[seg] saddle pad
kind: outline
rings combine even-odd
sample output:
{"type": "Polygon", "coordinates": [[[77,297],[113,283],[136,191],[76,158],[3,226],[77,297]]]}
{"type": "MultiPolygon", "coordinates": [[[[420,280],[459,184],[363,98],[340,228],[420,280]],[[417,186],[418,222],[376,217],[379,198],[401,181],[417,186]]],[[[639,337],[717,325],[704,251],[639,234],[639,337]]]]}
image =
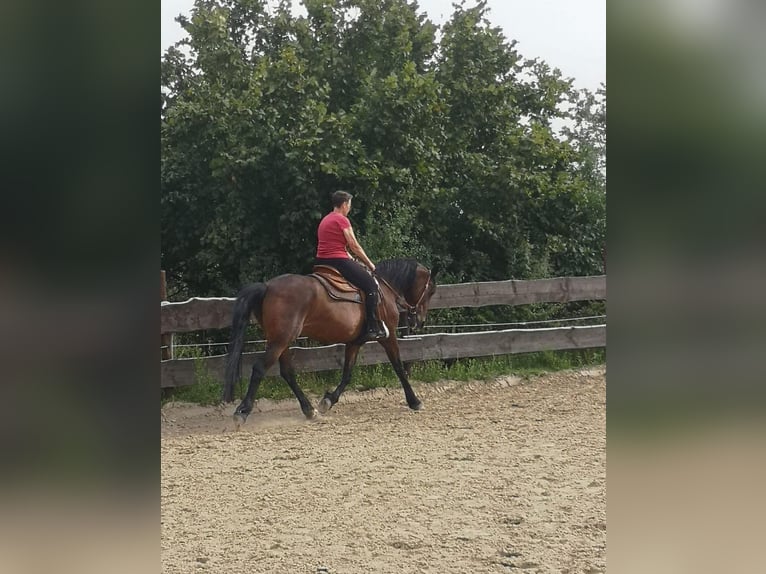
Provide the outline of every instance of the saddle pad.
{"type": "Polygon", "coordinates": [[[360,290],[349,282],[338,270],[332,267],[324,265],[314,265],[312,275],[319,275],[328,281],[337,291],[353,293],[359,292],[360,290]]]}
{"type": "Polygon", "coordinates": [[[352,285],[335,269],[331,267],[318,265],[314,267],[314,273],[309,275],[319,281],[325,288],[331,298],[335,300],[362,303],[361,291],[352,285]]]}

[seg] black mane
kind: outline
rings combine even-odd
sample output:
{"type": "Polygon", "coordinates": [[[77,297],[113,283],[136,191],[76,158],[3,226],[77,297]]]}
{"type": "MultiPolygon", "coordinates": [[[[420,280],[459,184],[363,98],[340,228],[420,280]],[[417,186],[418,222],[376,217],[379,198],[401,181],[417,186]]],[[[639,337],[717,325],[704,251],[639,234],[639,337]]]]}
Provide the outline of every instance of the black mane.
{"type": "Polygon", "coordinates": [[[413,285],[415,280],[417,268],[419,264],[415,259],[389,259],[379,262],[376,266],[376,272],[387,281],[397,290],[404,295],[413,285]]]}

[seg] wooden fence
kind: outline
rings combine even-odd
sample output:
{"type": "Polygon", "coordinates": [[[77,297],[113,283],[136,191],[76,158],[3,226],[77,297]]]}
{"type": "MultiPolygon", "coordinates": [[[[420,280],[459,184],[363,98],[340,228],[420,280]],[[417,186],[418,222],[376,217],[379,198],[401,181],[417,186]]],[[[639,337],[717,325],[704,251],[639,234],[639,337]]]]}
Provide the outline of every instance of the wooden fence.
{"type": "MultiPolygon", "coordinates": [[[[451,359],[522,353],[549,350],[582,349],[606,346],[606,325],[585,326],[519,330],[515,329],[475,333],[422,335],[399,340],[403,361],[420,361],[434,359],[451,359]]],[[[606,276],[591,276],[522,281],[518,280],[440,285],[431,302],[430,308],[475,307],[493,305],[517,305],[544,302],[563,302],[606,299],[606,276]]],[[[180,303],[161,302],[161,334],[230,327],[233,298],[194,298],[180,303]]],[[[161,384],[163,388],[194,384],[196,363],[201,360],[209,374],[218,379],[223,379],[226,356],[217,356],[201,359],[176,359],[161,362],[161,384]]],[[[303,372],[339,369],[343,363],[343,344],[310,348],[291,348],[296,369],[303,372]]],[[[382,347],[373,341],[363,346],[356,365],[367,365],[388,362],[382,347]]],[[[253,362],[262,352],[243,354],[243,372],[247,373],[253,362]]],[[[275,365],[267,374],[278,375],[278,365],[275,365]]]]}

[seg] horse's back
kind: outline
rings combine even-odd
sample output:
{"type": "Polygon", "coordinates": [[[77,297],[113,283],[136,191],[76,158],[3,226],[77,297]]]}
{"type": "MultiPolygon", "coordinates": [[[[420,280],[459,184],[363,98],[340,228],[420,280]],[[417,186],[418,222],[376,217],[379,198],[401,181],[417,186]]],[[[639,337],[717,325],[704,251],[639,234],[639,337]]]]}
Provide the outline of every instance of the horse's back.
{"type": "Polygon", "coordinates": [[[332,300],[318,280],[308,275],[284,274],[271,279],[266,283],[268,288],[263,307],[264,316],[263,327],[271,336],[286,334],[292,337],[305,336],[322,343],[343,343],[353,341],[360,334],[364,317],[363,306],[357,303],[332,300]]]}
{"type": "Polygon", "coordinates": [[[274,277],[266,282],[267,288],[267,299],[287,301],[298,310],[311,303],[315,300],[319,292],[317,288],[319,284],[309,276],[296,274],[284,274],[274,277]]]}

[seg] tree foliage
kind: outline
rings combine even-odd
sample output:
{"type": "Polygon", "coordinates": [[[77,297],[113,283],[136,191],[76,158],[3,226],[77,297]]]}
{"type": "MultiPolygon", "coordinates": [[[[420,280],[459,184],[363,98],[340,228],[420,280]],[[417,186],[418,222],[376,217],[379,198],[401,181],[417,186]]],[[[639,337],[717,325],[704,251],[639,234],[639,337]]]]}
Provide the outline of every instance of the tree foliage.
{"type": "Polygon", "coordinates": [[[294,15],[287,0],[274,6],[263,0],[196,0],[190,18],[178,17],[189,37],[166,51],[162,59],[161,162],[162,264],[186,296],[232,294],[241,284],[287,272],[308,272],[314,255],[316,224],[330,208],[329,195],[338,188],[355,194],[351,217],[359,239],[373,259],[410,255],[442,269],[448,281],[466,281],[601,273],[605,230],[604,133],[603,95],[579,91],[542,61],[525,59],[488,20],[486,2],[458,5],[440,31],[413,3],[405,0],[304,0],[306,15],[294,15]],[[568,125],[557,134],[552,124],[563,119],[568,125]]]}

